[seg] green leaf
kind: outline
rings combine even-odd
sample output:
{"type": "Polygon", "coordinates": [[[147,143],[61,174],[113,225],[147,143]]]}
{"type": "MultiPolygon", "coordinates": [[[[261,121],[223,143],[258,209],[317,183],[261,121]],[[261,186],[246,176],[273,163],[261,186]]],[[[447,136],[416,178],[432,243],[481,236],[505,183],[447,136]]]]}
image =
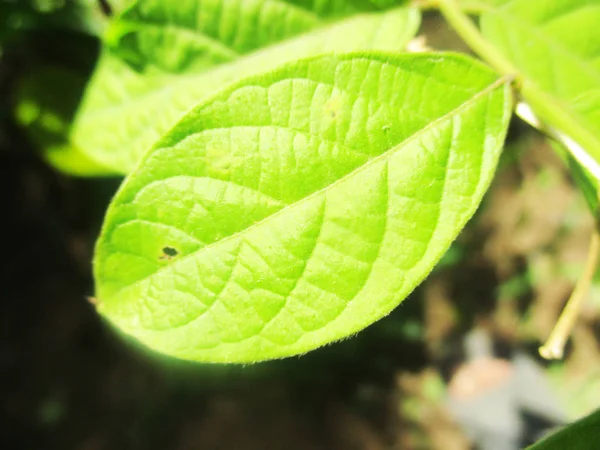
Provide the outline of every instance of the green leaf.
{"type": "Polygon", "coordinates": [[[23,79],[18,87],[15,115],[17,120],[28,134],[30,139],[41,148],[45,148],[44,155],[48,161],[56,167],[67,172],[79,175],[102,175],[106,173],[101,167],[89,162],[65,141],[73,111],[77,108],[78,97],[76,94],[78,85],[82,87],[85,82],[78,74],[60,67],[51,66],[38,70],[23,79]],[[56,88],[60,86],[70,86],[71,90],[56,88]],[[47,88],[52,85],[52,89],[47,88]]]}
{"type": "Polygon", "coordinates": [[[119,14],[132,4],[132,3],[137,0],[110,0],[109,3],[111,10],[114,15],[118,15],[119,14]]]}
{"type": "Polygon", "coordinates": [[[153,65],[168,73],[197,72],[222,63],[232,61],[240,56],[281,41],[310,31],[322,25],[324,18],[347,15],[356,11],[351,2],[338,0],[319,2],[303,2],[263,0],[180,0],[175,2],[163,0],[137,0],[115,20],[107,36],[108,43],[119,56],[140,69],[148,65],[153,65]]]}
{"type": "Polygon", "coordinates": [[[588,450],[596,448],[600,439],[600,410],[599,410],[569,425],[545,438],[528,448],[528,450],[588,450]]]}
{"type": "Polygon", "coordinates": [[[32,142],[44,150],[43,155],[53,166],[71,174],[81,176],[109,175],[112,171],[89,158],[68,142],[69,130],[87,80],[94,64],[93,54],[97,52],[97,46],[93,40],[86,41],[80,36],[74,41],[72,35],[62,35],[55,33],[54,38],[71,58],[62,56],[62,61],[39,61],[40,57],[35,59],[38,63],[33,65],[17,84],[14,113],[17,120],[27,133],[32,142]]]}
{"type": "Polygon", "coordinates": [[[544,122],[568,136],[575,144],[568,146],[572,154],[588,173],[596,178],[600,177],[600,64],[598,53],[600,49],[600,3],[596,0],[557,0],[541,2],[533,2],[529,0],[512,0],[500,7],[491,9],[481,16],[481,26],[483,35],[500,50],[525,77],[523,92],[525,98],[544,122]]]}
{"type": "MultiPolygon", "coordinates": [[[[512,0],[453,0],[461,11],[467,14],[475,15],[479,15],[493,7],[499,6],[512,0]]],[[[418,7],[435,10],[440,8],[440,0],[412,0],[412,4],[418,7]]]]}
{"type": "Polygon", "coordinates": [[[237,83],[192,110],[154,146],[124,183],[109,208],[95,253],[95,276],[99,311],[121,329],[155,350],[184,359],[229,362],[257,361],[302,353],[358,331],[393,310],[432,269],[476,209],[494,173],[511,113],[511,87],[487,68],[470,58],[449,54],[407,54],[365,53],[318,57],[289,63],[275,70],[237,83]]]}
{"type": "Polygon", "coordinates": [[[487,10],[491,7],[499,6],[503,4],[507,3],[512,0],[455,0],[459,6],[463,11],[476,14],[480,14],[487,10]]]}
{"type": "Polygon", "coordinates": [[[152,66],[143,72],[137,72],[110,51],[105,51],[89,86],[71,132],[70,141],[91,159],[120,173],[128,173],[150,147],[182,117],[184,113],[201,100],[236,79],[273,68],[286,61],[326,52],[341,52],[359,50],[401,50],[417,31],[420,20],[418,10],[410,8],[399,8],[388,12],[359,15],[352,18],[250,54],[235,61],[198,74],[168,74],[152,66]]]}
{"type": "Polygon", "coordinates": [[[482,33],[511,59],[523,74],[535,81],[543,90],[556,96],[561,99],[571,102],[586,93],[600,88],[600,63],[596,57],[600,43],[600,32],[597,27],[600,20],[600,3],[596,0],[556,0],[544,2],[532,2],[528,0],[515,0],[506,3],[503,7],[492,9],[481,17],[482,33]]]}

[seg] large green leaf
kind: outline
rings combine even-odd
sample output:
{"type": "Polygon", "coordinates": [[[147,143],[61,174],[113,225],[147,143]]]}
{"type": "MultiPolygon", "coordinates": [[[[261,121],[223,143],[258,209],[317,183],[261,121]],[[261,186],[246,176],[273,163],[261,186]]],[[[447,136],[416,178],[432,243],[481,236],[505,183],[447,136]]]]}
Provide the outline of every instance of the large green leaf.
{"type": "Polygon", "coordinates": [[[575,422],[552,434],[544,439],[529,447],[528,450],[589,450],[597,448],[600,441],[600,410],[599,410],[575,422]]]}
{"type": "Polygon", "coordinates": [[[600,79],[600,2],[596,0],[557,0],[538,2],[527,0],[512,0],[499,7],[489,9],[481,18],[482,34],[504,54],[525,77],[524,84],[534,85],[533,89],[524,89],[525,99],[530,102],[536,113],[544,122],[568,136],[563,142],[582,166],[592,185],[597,185],[597,179],[600,175],[600,79]]]}
{"type": "Polygon", "coordinates": [[[255,361],[301,353],[356,332],[388,313],[427,275],[474,212],[493,175],[511,113],[510,85],[478,62],[460,55],[363,53],[320,57],[292,62],[273,71],[241,81],[190,111],[146,156],[126,180],[109,208],[95,254],[95,276],[99,311],[124,331],[152,348],[176,357],[204,361],[255,361]]]}
{"type": "Polygon", "coordinates": [[[142,72],[138,72],[107,49],[102,56],[96,72],[88,88],[70,135],[71,143],[99,165],[111,167],[117,173],[128,173],[144,153],[188,110],[206,96],[238,78],[273,68],[283,62],[324,52],[340,52],[358,50],[401,50],[416,32],[419,25],[419,12],[411,8],[399,8],[388,12],[359,15],[327,27],[240,58],[235,61],[198,74],[171,74],[150,65],[142,72]]]}

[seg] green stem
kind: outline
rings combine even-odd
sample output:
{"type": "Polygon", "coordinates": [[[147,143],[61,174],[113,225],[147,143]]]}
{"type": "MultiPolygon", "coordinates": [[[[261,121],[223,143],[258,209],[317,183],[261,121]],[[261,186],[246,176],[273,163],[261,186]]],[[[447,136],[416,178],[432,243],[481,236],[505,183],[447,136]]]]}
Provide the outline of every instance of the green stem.
{"type": "Polygon", "coordinates": [[[600,178],[600,166],[597,161],[600,156],[600,141],[575,118],[569,113],[568,109],[557,100],[540,89],[531,82],[524,81],[520,89],[521,94],[543,122],[551,124],[562,131],[559,134],[568,136],[574,141],[575,145],[565,142],[561,139],[566,148],[577,161],[599,180],[600,178]]]}
{"type": "Polygon", "coordinates": [[[531,106],[541,120],[548,123],[561,130],[563,134],[571,138],[576,145],[568,145],[567,148],[575,159],[596,177],[600,180],[600,166],[597,162],[600,158],[600,141],[575,118],[571,114],[562,102],[547,94],[533,83],[523,78],[516,67],[482,36],[479,30],[454,0],[437,0],[440,10],[448,22],[471,49],[490,65],[502,74],[507,75],[514,75],[521,95],[531,106]]]}
{"type": "Polygon", "coordinates": [[[547,359],[558,359],[562,358],[566,342],[576,322],[590,285],[597,268],[598,259],[600,254],[600,234],[596,227],[593,233],[585,268],[583,274],[578,280],[574,290],[571,295],[547,341],[539,350],[540,355],[547,359]]]}
{"type": "MultiPolygon", "coordinates": [[[[600,179],[600,166],[597,162],[600,158],[600,141],[575,118],[563,103],[545,92],[520,74],[516,67],[494,46],[485,39],[475,25],[454,0],[438,0],[438,6],[447,21],[474,52],[503,75],[514,75],[519,92],[542,122],[549,124],[550,128],[577,161],[598,179],[600,179]]],[[[540,354],[547,358],[562,358],[564,346],[575,323],[596,269],[600,251],[600,232],[595,228],[585,269],[578,282],[546,344],[540,348],[540,354]]]]}
{"type": "Polygon", "coordinates": [[[447,21],[469,47],[485,61],[504,75],[517,75],[518,71],[509,60],[504,57],[497,49],[497,48],[484,39],[478,29],[471,20],[456,3],[454,0],[438,0],[440,10],[447,21]]]}

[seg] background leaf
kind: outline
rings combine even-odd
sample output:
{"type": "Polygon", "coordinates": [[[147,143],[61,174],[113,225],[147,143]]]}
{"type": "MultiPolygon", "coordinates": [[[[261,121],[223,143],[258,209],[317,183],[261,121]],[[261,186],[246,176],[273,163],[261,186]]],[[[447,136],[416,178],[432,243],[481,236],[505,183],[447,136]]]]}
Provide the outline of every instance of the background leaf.
{"type": "Polygon", "coordinates": [[[107,36],[109,46],[128,63],[141,67],[151,64],[169,73],[197,72],[225,62],[232,61],[240,56],[317,28],[328,18],[345,16],[358,11],[352,2],[338,0],[319,2],[268,0],[183,0],[175,2],[162,0],[137,0],[114,21],[107,36]]]}
{"type": "Polygon", "coordinates": [[[106,175],[114,172],[84,155],[68,141],[68,136],[75,113],[81,100],[82,94],[93,70],[99,53],[99,40],[95,37],[83,32],[41,25],[22,34],[20,44],[10,47],[7,53],[7,66],[15,69],[14,88],[9,89],[10,95],[8,105],[16,120],[26,132],[30,141],[40,149],[43,156],[55,167],[75,175],[106,175]]]}
{"type": "MultiPolygon", "coordinates": [[[[527,79],[557,100],[560,108],[568,113],[591,137],[584,150],[598,163],[600,159],[600,77],[600,27],[600,3],[595,0],[556,0],[544,2],[533,2],[526,0],[513,0],[497,8],[491,8],[481,16],[482,34],[508,58],[527,79]]],[[[549,117],[542,112],[537,111],[541,118],[555,128],[562,130],[562,123],[549,117]]],[[[589,170],[582,168],[580,172],[590,178],[584,183],[588,186],[596,186],[598,182],[589,170]]]]}
{"type": "Polygon", "coordinates": [[[84,75],[74,70],[58,66],[46,66],[24,78],[20,83],[18,96],[19,100],[15,109],[16,118],[26,130],[33,141],[45,150],[44,155],[53,166],[75,175],[105,175],[112,172],[90,160],[66,141],[73,113],[76,109],[80,98],[80,94],[86,82],[84,75]]]}
{"type": "Polygon", "coordinates": [[[327,27],[251,54],[210,70],[194,74],[171,74],[150,65],[142,72],[138,72],[108,49],[102,55],[94,76],[89,85],[72,129],[70,137],[72,144],[101,165],[109,167],[118,173],[127,173],[160,136],[166,132],[185,112],[203,98],[238,78],[270,69],[286,61],[324,52],[340,52],[358,50],[401,50],[417,31],[420,19],[418,11],[411,8],[399,8],[388,12],[359,15],[327,27]]]}
{"type": "Polygon", "coordinates": [[[588,450],[596,447],[600,437],[600,410],[599,410],[567,426],[544,439],[529,447],[528,450],[561,450],[565,449],[574,450],[588,450]]]}
{"type": "Polygon", "coordinates": [[[161,140],[125,182],[108,211],[94,261],[99,311],[122,329],[156,350],[185,359],[236,362],[262,360],[305,352],[358,331],[388,313],[428,274],[474,211],[492,178],[511,112],[510,87],[489,70],[469,58],[452,55],[424,55],[361,54],[341,56],[325,56],[291,63],[269,73],[242,81],[191,111],[161,140]]]}

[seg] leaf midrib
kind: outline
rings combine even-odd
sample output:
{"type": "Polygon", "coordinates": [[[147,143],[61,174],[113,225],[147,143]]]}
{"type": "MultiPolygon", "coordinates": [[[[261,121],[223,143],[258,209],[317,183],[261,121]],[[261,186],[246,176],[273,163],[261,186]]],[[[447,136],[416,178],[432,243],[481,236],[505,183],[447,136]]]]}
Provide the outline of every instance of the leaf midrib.
{"type": "MultiPolygon", "coordinates": [[[[293,203],[288,204],[280,210],[266,217],[246,228],[201,248],[173,262],[174,265],[196,256],[201,252],[242,236],[253,229],[260,226],[267,221],[282,214],[285,214],[288,209],[309,201],[348,179],[361,171],[365,170],[372,165],[387,157],[392,153],[424,134],[448,118],[458,114],[481,98],[503,85],[512,81],[513,76],[504,76],[499,78],[455,108],[431,122],[405,139],[397,145],[392,147],[381,154],[369,160],[364,164],[358,167],[344,176],[324,187],[293,203]]],[[[163,266],[154,272],[137,280],[130,284],[119,289],[112,293],[112,298],[117,297],[127,290],[132,289],[149,279],[170,268],[172,264],[163,266]]]]}
{"type": "MultiPolygon", "coordinates": [[[[369,161],[374,158],[367,153],[362,153],[356,148],[345,143],[341,143],[329,138],[328,138],[296,128],[270,124],[268,125],[235,125],[228,127],[223,127],[207,128],[195,133],[192,133],[182,140],[174,143],[168,147],[162,147],[159,149],[171,148],[176,145],[180,145],[186,139],[191,137],[200,136],[205,132],[216,132],[237,129],[242,129],[253,130],[265,128],[269,128],[278,130],[288,130],[294,133],[310,138],[318,139],[320,141],[335,145],[343,149],[357,157],[364,157],[369,161]]],[[[181,176],[180,174],[176,174],[154,179],[142,187],[130,200],[119,203],[120,207],[134,204],[142,194],[144,190],[156,183],[161,183],[167,180],[181,176]]],[[[286,201],[260,191],[259,189],[244,185],[231,180],[219,180],[247,189],[254,191],[270,198],[274,201],[281,203],[286,207],[290,205],[286,201]]],[[[213,178],[206,176],[200,176],[184,175],[193,178],[213,178]]]]}

